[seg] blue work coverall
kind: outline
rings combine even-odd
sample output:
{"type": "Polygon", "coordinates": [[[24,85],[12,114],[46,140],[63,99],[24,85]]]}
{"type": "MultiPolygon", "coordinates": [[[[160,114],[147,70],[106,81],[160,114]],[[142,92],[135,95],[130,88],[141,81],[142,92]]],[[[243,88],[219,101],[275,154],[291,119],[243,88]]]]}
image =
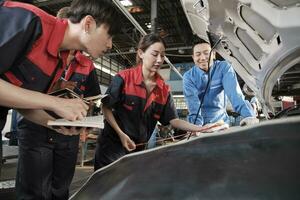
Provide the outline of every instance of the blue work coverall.
{"type": "MultiPolygon", "coordinates": [[[[229,63],[225,61],[214,61],[214,62],[210,69],[210,74],[211,80],[210,85],[207,92],[206,92],[203,104],[198,116],[195,124],[199,125],[203,125],[209,123],[213,123],[222,120],[229,125],[229,117],[226,111],[227,99],[229,98],[235,112],[239,113],[243,118],[248,117],[255,117],[255,114],[249,102],[245,98],[238,83],[235,71],[233,69],[229,63]]],[[[205,92],[205,90],[208,80],[208,73],[204,71],[197,66],[195,66],[185,73],[183,77],[183,91],[189,111],[188,120],[190,123],[194,123],[195,118],[203,96],[205,92]]]]}

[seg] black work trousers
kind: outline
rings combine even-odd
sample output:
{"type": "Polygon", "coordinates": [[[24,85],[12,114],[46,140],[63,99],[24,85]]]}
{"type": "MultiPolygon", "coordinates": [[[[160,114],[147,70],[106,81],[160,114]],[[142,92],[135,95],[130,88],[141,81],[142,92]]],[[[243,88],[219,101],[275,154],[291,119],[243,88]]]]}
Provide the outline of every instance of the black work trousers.
{"type": "Polygon", "coordinates": [[[79,136],[65,136],[43,127],[31,123],[31,127],[27,122],[27,127],[19,129],[19,156],[16,183],[16,193],[17,199],[55,200],[66,200],[69,196],[69,188],[74,174],[78,150],[79,136]]]}

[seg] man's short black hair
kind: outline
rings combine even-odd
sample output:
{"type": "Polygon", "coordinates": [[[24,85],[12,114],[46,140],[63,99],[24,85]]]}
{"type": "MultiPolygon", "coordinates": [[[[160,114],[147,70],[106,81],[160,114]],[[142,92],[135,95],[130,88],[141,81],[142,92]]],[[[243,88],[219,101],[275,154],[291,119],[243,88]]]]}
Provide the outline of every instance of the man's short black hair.
{"type": "Polygon", "coordinates": [[[90,15],[95,19],[97,26],[100,26],[101,24],[105,24],[109,26],[109,30],[108,32],[111,36],[114,35],[119,32],[120,28],[120,18],[119,14],[111,0],[73,0],[72,2],[68,13],[67,16],[72,23],[79,23],[85,16],[90,15]]]}
{"type": "Polygon", "coordinates": [[[198,39],[194,39],[192,49],[192,55],[194,52],[194,48],[196,45],[205,43],[210,45],[211,44],[207,41],[200,38],[196,38],[198,39]]]}

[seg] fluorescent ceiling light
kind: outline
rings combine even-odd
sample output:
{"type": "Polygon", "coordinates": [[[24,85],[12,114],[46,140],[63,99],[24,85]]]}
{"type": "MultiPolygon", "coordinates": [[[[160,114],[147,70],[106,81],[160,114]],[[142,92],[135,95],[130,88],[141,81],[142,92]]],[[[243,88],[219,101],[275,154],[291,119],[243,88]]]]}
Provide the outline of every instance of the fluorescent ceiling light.
{"type": "Polygon", "coordinates": [[[131,1],[129,0],[120,0],[120,3],[125,7],[132,6],[133,5],[131,1]]]}

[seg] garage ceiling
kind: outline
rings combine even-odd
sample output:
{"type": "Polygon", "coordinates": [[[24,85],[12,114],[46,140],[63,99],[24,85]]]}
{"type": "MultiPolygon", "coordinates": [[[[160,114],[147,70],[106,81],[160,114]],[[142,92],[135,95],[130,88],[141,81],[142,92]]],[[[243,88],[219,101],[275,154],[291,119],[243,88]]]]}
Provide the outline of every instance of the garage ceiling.
{"type": "MultiPolygon", "coordinates": [[[[165,39],[167,46],[167,55],[173,65],[174,63],[192,62],[191,55],[191,47],[195,39],[189,25],[185,15],[181,6],[180,0],[157,0],[158,4],[157,13],[157,26],[156,31],[165,39]]],[[[124,16],[122,20],[122,31],[113,38],[113,48],[107,56],[121,64],[122,66],[127,67],[131,66],[135,64],[135,48],[141,36],[139,32],[126,17],[122,14],[124,16]]],[[[148,27],[151,20],[151,0],[131,0],[132,5],[126,8],[143,29],[148,33],[152,30],[148,27]]],[[[62,7],[69,6],[72,0],[33,0],[33,3],[50,14],[56,15],[57,11],[62,7]]]]}

